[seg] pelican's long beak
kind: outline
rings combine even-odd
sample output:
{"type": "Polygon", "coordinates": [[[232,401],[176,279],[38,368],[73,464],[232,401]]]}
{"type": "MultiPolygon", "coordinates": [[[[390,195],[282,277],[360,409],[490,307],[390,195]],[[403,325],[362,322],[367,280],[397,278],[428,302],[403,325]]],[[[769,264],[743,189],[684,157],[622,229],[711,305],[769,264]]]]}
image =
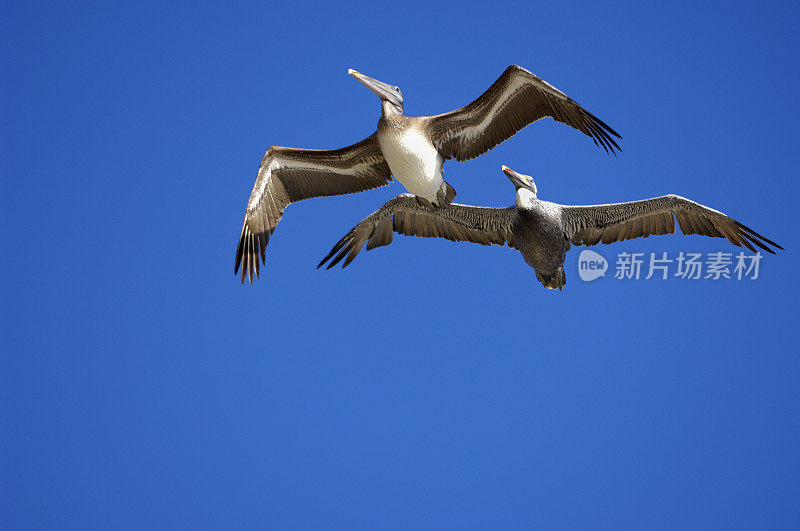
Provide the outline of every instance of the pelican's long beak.
{"type": "Polygon", "coordinates": [[[514,185],[518,189],[522,187],[525,188],[531,188],[527,181],[526,177],[518,173],[504,165],[500,168],[514,185]]]}
{"type": "Polygon", "coordinates": [[[387,100],[394,101],[398,99],[392,86],[365,75],[351,68],[352,69],[348,69],[348,74],[352,76],[376,94],[377,96],[383,100],[387,100]]]}

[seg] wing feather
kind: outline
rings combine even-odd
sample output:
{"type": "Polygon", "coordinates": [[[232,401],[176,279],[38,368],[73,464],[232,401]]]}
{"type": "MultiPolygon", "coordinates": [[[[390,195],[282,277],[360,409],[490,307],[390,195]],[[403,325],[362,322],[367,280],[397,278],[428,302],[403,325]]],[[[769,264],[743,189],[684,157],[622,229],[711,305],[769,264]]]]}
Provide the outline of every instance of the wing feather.
{"type": "Polygon", "coordinates": [[[479,156],[509,138],[528,125],[542,118],[549,117],[572,127],[591,137],[595,144],[612,153],[620,149],[613,137],[621,138],[617,132],[553,86],[521,67],[512,64],[479,98],[463,108],[447,113],[430,117],[428,124],[428,130],[438,150],[446,159],[455,158],[462,161],[479,156]]]}
{"type": "Polygon", "coordinates": [[[257,279],[260,274],[259,260],[264,264],[266,247],[287,206],[291,203],[314,197],[348,194],[383,186],[392,181],[391,172],[382,154],[375,134],[358,143],[337,150],[317,150],[288,148],[274,146],[268,149],[262,160],[254,187],[248,202],[242,229],[236,251],[235,274],[241,269],[242,284],[248,278],[252,284],[254,273],[257,279]]]}
{"type": "Polygon", "coordinates": [[[682,232],[687,235],[696,234],[714,237],[725,238],[735,246],[743,246],[755,252],[754,244],[765,251],[775,254],[770,246],[783,250],[780,245],[720,212],[677,195],[669,195],[640,201],[602,205],[580,206],[561,206],[562,226],[566,237],[575,245],[595,245],[601,241],[605,244],[652,235],[674,234],[676,218],[682,232]]]}
{"type": "Polygon", "coordinates": [[[412,194],[401,194],[388,202],[360,222],[332,247],[331,251],[319,262],[318,268],[328,262],[328,270],[345,258],[342,268],[350,265],[366,242],[367,250],[390,244],[392,240],[392,232],[409,236],[444,238],[453,241],[464,241],[486,245],[504,245],[515,246],[511,225],[515,211],[514,207],[502,208],[478,207],[453,203],[449,207],[433,209],[420,205],[412,194]]]}

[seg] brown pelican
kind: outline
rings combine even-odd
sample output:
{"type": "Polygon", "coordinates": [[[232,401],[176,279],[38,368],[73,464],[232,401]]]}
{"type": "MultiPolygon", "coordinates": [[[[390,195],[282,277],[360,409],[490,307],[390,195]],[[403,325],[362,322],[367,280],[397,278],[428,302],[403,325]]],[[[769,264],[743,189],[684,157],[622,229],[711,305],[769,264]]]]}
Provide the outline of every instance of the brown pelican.
{"type": "Polygon", "coordinates": [[[769,245],[784,250],[781,246],[721,212],[676,195],[671,195],[624,203],[583,206],[562,205],[537,199],[537,187],[532,178],[503,166],[502,170],[517,189],[515,206],[504,208],[479,207],[453,203],[446,208],[434,209],[418,203],[411,194],[402,194],[392,199],[359,223],[339,241],[317,267],[329,260],[328,270],[344,258],[343,268],[353,261],[365,243],[367,250],[392,243],[392,231],[406,235],[444,238],[454,241],[465,241],[486,245],[505,245],[517,249],[535,271],[537,279],[547,288],[560,289],[567,283],[563,265],[570,244],[591,246],[601,242],[605,244],[652,235],[673,234],[675,217],[684,235],[697,234],[725,238],[736,246],[744,246],[755,252],[753,245],[774,254],[769,245]]]}
{"type": "Polygon", "coordinates": [[[548,116],[581,131],[609,153],[619,148],[612,135],[621,138],[615,131],[556,88],[519,66],[511,65],[477,100],[458,110],[435,116],[418,117],[402,116],[404,101],[400,88],[375,80],[351,69],[347,72],[374,92],[382,100],[382,114],[375,133],[357,144],[334,150],[317,150],[270,147],[263,157],[249,201],[236,253],[235,272],[242,266],[241,281],[260,274],[259,257],[265,264],[265,248],[285,209],[291,203],[314,197],[354,193],[386,185],[395,177],[424,205],[438,206],[449,204],[456,192],[443,180],[443,162],[452,158],[461,161],[480,156],[533,122],[548,116]]]}

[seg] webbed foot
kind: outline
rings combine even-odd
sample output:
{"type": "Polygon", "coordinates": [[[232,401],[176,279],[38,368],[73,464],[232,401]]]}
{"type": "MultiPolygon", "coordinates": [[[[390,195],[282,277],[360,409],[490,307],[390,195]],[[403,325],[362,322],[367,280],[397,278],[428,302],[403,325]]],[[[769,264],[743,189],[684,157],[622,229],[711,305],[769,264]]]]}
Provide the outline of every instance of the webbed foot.
{"type": "Polygon", "coordinates": [[[426,208],[433,209],[435,208],[433,204],[428,200],[425,198],[419,196],[415,196],[417,201],[419,205],[426,208]]]}
{"type": "Polygon", "coordinates": [[[439,208],[448,207],[452,201],[448,197],[447,188],[442,186],[437,192],[437,207],[439,208]]]}

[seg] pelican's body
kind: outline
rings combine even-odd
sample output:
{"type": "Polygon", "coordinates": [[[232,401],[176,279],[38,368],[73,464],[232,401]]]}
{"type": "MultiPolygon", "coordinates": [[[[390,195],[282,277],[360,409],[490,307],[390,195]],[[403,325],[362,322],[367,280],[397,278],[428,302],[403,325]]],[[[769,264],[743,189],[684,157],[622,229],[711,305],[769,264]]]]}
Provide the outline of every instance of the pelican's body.
{"type": "Polygon", "coordinates": [[[507,139],[532,122],[548,117],[579,130],[608,152],[620,148],[611,136],[619,136],[615,131],[563,93],[525,69],[512,65],[477,99],[465,107],[441,115],[417,117],[403,116],[404,100],[399,88],[376,80],[351,69],[347,72],[381,98],[382,114],[375,133],[357,144],[334,150],[317,150],[270,147],[264,156],[248,203],[236,253],[235,272],[242,266],[241,280],[260,276],[260,263],[265,263],[265,251],[268,241],[289,204],[312,197],[348,194],[386,185],[395,177],[424,206],[443,207],[455,197],[455,190],[444,181],[443,163],[450,159],[462,161],[479,156],[507,139]]]}
{"type": "Polygon", "coordinates": [[[516,173],[504,166],[503,170],[517,189],[514,207],[495,208],[453,204],[441,209],[433,209],[420,203],[409,193],[393,198],[358,224],[336,244],[319,266],[330,260],[329,269],[344,258],[343,268],[358,255],[365,242],[368,250],[391,243],[393,231],[401,234],[428,237],[440,237],[455,241],[467,241],[484,245],[507,245],[518,250],[527,264],[533,268],[537,278],[546,288],[562,289],[566,282],[563,264],[570,245],[592,245],[654,235],[673,233],[676,218],[683,233],[727,238],[731,243],[755,251],[754,245],[773,254],[771,246],[784,249],[779,245],[720,212],[676,195],[616,204],[582,206],[563,205],[538,199],[535,185],[530,177],[516,173]]]}
{"type": "Polygon", "coordinates": [[[511,231],[514,237],[518,249],[527,264],[535,270],[538,278],[560,278],[563,274],[563,264],[570,244],[563,236],[563,231],[561,227],[560,211],[555,204],[538,200],[535,195],[525,188],[520,188],[515,199],[515,209],[511,224],[511,231]]]}
{"type": "Polygon", "coordinates": [[[378,123],[377,132],[377,139],[381,150],[394,178],[400,182],[409,192],[433,204],[438,203],[438,194],[442,191],[446,191],[443,170],[444,160],[429,138],[419,126],[424,118],[403,116],[394,112],[384,113],[378,123]]]}

